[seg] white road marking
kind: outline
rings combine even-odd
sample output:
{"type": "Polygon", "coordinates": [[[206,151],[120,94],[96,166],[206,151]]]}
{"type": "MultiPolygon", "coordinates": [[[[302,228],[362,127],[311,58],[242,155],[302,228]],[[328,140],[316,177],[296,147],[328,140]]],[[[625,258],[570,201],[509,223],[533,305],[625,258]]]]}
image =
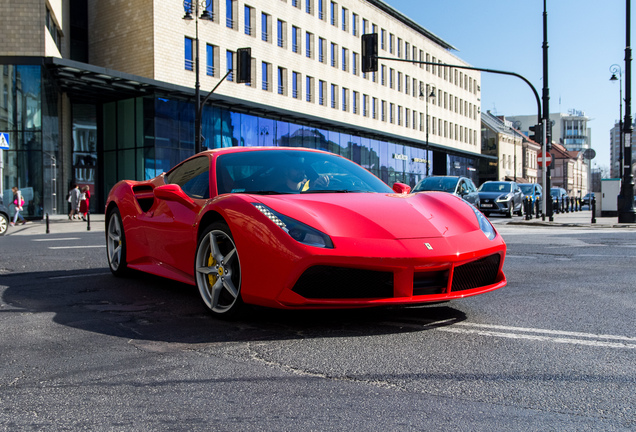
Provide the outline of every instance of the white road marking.
{"type": "Polygon", "coordinates": [[[560,343],[589,346],[609,348],[628,349],[636,349],[636,338],[616,335],[599,335],[586,333],[541,329],[482,324],[476,324],[460,322],[448,327],[439,327],[435,330],[453,333],[466,334],[476,334],[481,336],[500,337],[514,339],[523,339],[543,342],[560,343]]]}
{"type": "Polygon", "coordinates": [[[76,240],[80,240],[80,238],[44,238],[42,239],[33,239],[32,241],[38,242],[53,241],[65,241],[76,240]]]}
{"type": "Polygon", "coordinates": [[[71,249],[90,248],[104,248],[107,246],[105,245],[78,245],[76,246],[62,246],[50,247],[48,248],[54,250],[61,249],[71,249]]]}

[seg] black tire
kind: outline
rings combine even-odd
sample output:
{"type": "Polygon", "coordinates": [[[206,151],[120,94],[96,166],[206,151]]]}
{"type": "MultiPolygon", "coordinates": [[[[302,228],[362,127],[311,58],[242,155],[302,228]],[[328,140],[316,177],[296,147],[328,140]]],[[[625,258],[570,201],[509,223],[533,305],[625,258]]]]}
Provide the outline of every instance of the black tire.
{"type": "Polygon", "coordinates": [[[216,316],[226,318],[232,318],[238,315],[244,306],[241,296],[241,270],[239,254],[228,226],[222,222],[215,222],[203,230],[198,240],[195,258],[195,281],[202,300],[207,308],[216,316]]]}
{"type": "Polygon", "coordinates": [[[514,211],[512,204],[511,205],[507,211],[506,210],[505,217],[508,218],[512,218],[513,214],[513,209],[514,211]]]}
{"type": "Polygon", "coordinates": [[[123,276],[128,272],[128,268],[126,258],[126,242],[123,224],[119,210],[115,207],[108,215],[106,230],[107,255],[110,271],[116,276],[123,276]]]}
{"type": "Polygon", "coordinates": [[[4,236],[8,230],[9,225],[9,221],[8,217],[3,214],[0,214],[0,236],[4,236]]]}

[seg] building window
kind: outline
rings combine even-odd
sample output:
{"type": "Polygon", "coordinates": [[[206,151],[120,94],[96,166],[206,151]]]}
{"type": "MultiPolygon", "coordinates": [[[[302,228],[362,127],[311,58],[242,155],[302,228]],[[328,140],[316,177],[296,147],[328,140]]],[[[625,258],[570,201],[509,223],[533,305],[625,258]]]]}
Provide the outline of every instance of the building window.
{"type": "Polygon", "coordinates": [[[358,114],[359,98],[359,92],[355,91],[353,91],[352,107],[352,111],[354,114],[358,114]]]}
{"type": "Polygon", "coordinates": [[[397,123],[398,125],[402,125],[402,106],[398,106],[397,109],[397,123]]]}
{"type": "Polygon", "coordinates": [[[315,0],[306,0],[305,3],[305,10],[307,14],[313,14],[313,1],[315,0]]]}
{"type": "Polygon", "coordinates": [[[270,83],[271,83],[271,64],[270,64],[266,62],[262,62],[262,89],[266,91],[272,91],[270,83]]]}
{"type": "Polygon", "coordinates": [[[331,43],[331,66],[333,67],[337,67],[337,46],[335,43],[331,43]]]}
{"type": "Polygon", "coordinates": [[[292,26],[292,51],[295,53],[300,53],[300,30],[297,26],[292,26]]]}
{"type": "Polygon", "coordinates": [[[48,8],[46,10],[46,22],[45,24],[55,44],[59,50],[61,47],[61,36],[59,32],[56,24],[52,17],[50,12],[48,8]]]}
{"type": "Polygon", "coordinates": [[[320,37],[319,38],[319,62],[324,63],[326,63],[325,51],[326,49],[326,40],[320,37]]]}
{"type": "Polygon", "coordinates": [[[378,101],[377,98],[373,97],[372,100],[372,117],[373,119],[377,119],[377,105],[378,101]]]}
{"type": "Polygon", "coordinates": [[[292,97],[296,99],[300,99],[300,88],[299,90],[300,84],[300,78],[301,80],[300,74],[296,72],[292,72],[292,97]]]}
{"type": "Polygon", "coordinates": [[[354,36],[358,36],[358,24],[359,18],[358,14],[352,13],[352,19],[351,23],[352,27],[352,33],[354,36]]]}
{"type": "Polygon", "coordinates": [[[386,51],[386,31],[383,29],[381,29],[380,39],[381,49],[386,51]]]}
{"type": "Polygon", "coordinates": [[[342,26],[342,30],[346,32],[347,30],[348,32],[348,10],[344,7],[342,7],[342,14],[341,18],[342,26]]]}
{"type": "Polygon", "coordinates": [[[392,55],[394,52],[394,40],[395,36],[393,34],[389,34],[389,51],[392,55]]]}
{"type": "Polygon", "coordinates": [[[381,103],[381,121],[386,121],[386,101],[382,100],[381,103]]]}
{"type": "Polygon", "coordinates": [[[394,103],[390,103],[389,108],[390,110],[389,115],[389,119],[390,123],[394,123],[395,119],[394,118],[394,111],[395,107],[394,103]]]}
{"type": "Polygon", "coordinates": [[[286,23],[278,18],[277,23],[277,43],[279,47],[286,48],[286,42],[285,38],[286,28],[286,23]]]}
{"type": "Polygon", "coordinates": [[[235,13],[234,9],[236,5],[236,0],[226,0],[226,27],[234,29],[235,21],[234,19],[235,13]]]}
{"type": "Polygon", "coordinates": [[[318,18],[321,20],[325,20],[326,18],[324,11],[325,7],[325,1],[327,0],[317,0],[318,2],[318,18]]]}
{"type": "Polygon", "coordinates": [[[218,75],[216,75],[215,64],[216,64],[215,57],[218,57],[218,47],[207,43],[206,48],[206,74],[214,77],[218,75]]]}
{"type": "Polygon", "coordinates": [[[193,59],[194,55],[193,44],[193,39],[186,36],[184,40],[185,42],[184,50],[185,60],[185,69],[190,71],[194,71],[194,63],[193,59]]]}
{"type": "Polygon", "coordinates": [[[333,84],[331,84],[331,108],[337,108],[337,85],[333,84]]]}
{"type": "Polygon", "coordinates": [[[348,54],[348,49],[344,48],[342,48],[342,70],[344,71],[348,71],[348,60],[347,62],[348,54]]]}
{"type": "Polygon", "coordinates": [[[330,18],[331,25],[336,26],[337,26],[337,5],[335,2],[331,1],[330,4],[330,18]]]}
{"type": "Polygon", "coordinates": [[[358,54],[354,52],[352,54],[352,72],[354,75],[358,75],[358,54]]]}
{"type": "Polygon", "coordinates": [[[248,6],[244,6],[244,15],[245,13],[244,20],[244,31],[246,35],[250,35],[253,36],[254,32],[252,26],[255,11],[253,7],[248,6]]]}
{"type": "Polygon", "coordinates": [[[287,94],[286,85],[285,87],[286,79],[286,69],[281,67],[278,67],[278,94],[282,95],[286,95],[287,94]]]}
{"type": "Polygon", "coordinates": [[[394,87],[394,76],[395,72],[393,68],[390,68],[389,71],[389,86],[392,90],[394,87]]]}
{"type": "Polygon", "coordinates": [[[362,21],[362,34],[367,34],[368,24],[368,20],[363,18],[362,21]]]}
{"type": "Polygon", "coordinates": [[[398,37],[397,40],[397,57],[400,58],[402,57],[402,48],[401,50],[402,44],[402,39],[398,37]]]}
{"type": "Polygon", "coordinates": [[[368,100],[369,96],[367,95],[363,95],[362,100],[362,114],[363,116],[368,117],[368,100]]]}
{"type": "Polygon", "coordinates": [[[262,13],[261,24],[261,36],[262,40],[267,42],[271,42],[271,16],[265,13],[262,13]]]}
{"type": "Polygon", "coordinates": [[[229,81],[233,81],[234,57],[234,52],[227,50],[226,53],[226,62],[227,68],[226,72],[229,72],[227,79],[229,81]]]}
{"type": "Polygon", "coordinates": [[[306,57],[309,58],[314,58],[314,36],[311,32],[306,32],[306,39],[305,43],[306,57]]]}
{"type": "Polygon", "coordinates": [[[387,66],[383,65],[381,67],[381,85],[387,86],[386,85],[386,67],[387,66]]]}
{"type": "Polygon", "coordinates": [[[342,88],[342,111],[348,111],[349,106],[348,101],[348,89],[344,88],[342,88]]]}
{"type": "Polygon", "coordinates": [[[314,78],[312,77],[307,76],[306,79],[306,101],[309,102],[314,102],[313,92],[314,82],[314,78]]]}
{"type": "Polygon", "coordinates": [[[403,73],[399,72],[397,74],[397,89],[400,93],[402,90],[402,74],[403,73]]]}
{"type": "Polygon", "coordinates": [[[319,94],[319,104],[323,106],[327,105],[326,104],[325,96],[326,88],[326,82],[322,80],[319,80],[319,88],[318,86],[319,94]]]}

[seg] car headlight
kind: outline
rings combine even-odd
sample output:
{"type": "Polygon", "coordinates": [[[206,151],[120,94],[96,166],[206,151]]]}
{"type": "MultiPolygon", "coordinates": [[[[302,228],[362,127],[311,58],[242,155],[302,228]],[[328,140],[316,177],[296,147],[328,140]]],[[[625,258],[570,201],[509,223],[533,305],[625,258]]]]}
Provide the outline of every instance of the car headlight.
{"type": "Polygon", "coordinates": [[[333,243],[329,236],[297,220],[279,213],[264,205],[259,203],[253,203],[254,206],[292,238],[298,242],[309,246],[325,248],[334,248],[333,243]]]}
{"type": "Polygon", "coordinates": [[[497,202],[504,202],[509,201],[512,197],[511,195],[505,194],[507,195],[502,195],[497,198],[497,202]]]}
{"type": "Polygon", "coordinates": [[[488,219],[478,210],[471,206],[471,208],[475,214],[477,218],[480,228],[489,240],[493,240],[496,236],[496,232],[494,228],[488,219]]]}

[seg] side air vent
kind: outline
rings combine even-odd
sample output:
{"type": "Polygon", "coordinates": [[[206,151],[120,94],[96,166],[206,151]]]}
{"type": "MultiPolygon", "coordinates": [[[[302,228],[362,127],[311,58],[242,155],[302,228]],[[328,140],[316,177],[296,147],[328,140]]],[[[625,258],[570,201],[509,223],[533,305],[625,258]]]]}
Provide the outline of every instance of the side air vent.
{"type": "Polygon", "coordinates": [[[148,185],[141,185],[137,186],[134,186],[133,189],[134,196],[143,212],[148,212],[154,203],[154,195],[152,186],[148,185]]]}

